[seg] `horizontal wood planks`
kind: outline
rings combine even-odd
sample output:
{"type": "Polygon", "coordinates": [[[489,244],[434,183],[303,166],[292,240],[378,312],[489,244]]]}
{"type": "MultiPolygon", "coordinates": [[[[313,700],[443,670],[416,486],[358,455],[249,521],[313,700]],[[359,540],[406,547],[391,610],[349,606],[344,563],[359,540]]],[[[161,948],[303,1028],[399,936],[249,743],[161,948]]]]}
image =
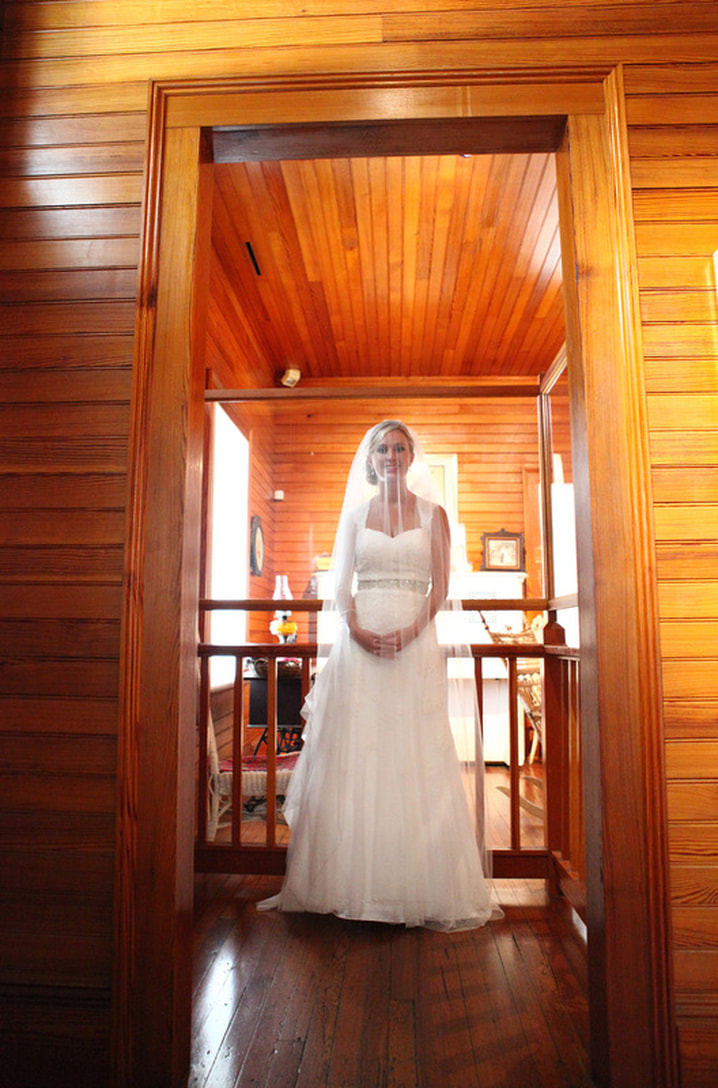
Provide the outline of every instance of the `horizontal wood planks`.
{"type": "Polygon", "coordinates": [[[14,1007],[11,991],[5,996],[11,1019],[4,1047],[11,1079],[24,1073],[28,1083],[55,1083],[58,1047],[42,1039],[63,1038],[78,1060],[74,1074],[87,1085],[107,1082],[113,937],[118,674],[127,480],[127,454],[145,123],[144,113],[29,121],[21,115],[3,123],[0,144],[0,231],[4,240],[0,262],[0,472],[0,592],[3,600],[0,758],[3,889],[2,983],[25,987],[24,1003],[14,1007]],[[32,1047],[27,1044],[27,1008],[35,1009],[32,1047]]]}
{"type": "MultiPolygon", "coordinates": [[[[5,4],[0,79],[0,377],[3,399],[0,433],[0,590],[3,598],[0,743],[9,761],[0,802],[3,872],[11,883],[4,901],[15,937],[1,949],[12,981],[42,986],[12,1020],[14,1037],[24,1039],[28,1084],[42,1082],[31,1059],[42,1036],[67,1041],[74,1083],[106,1085],[112,944],[108,922],[113,908],[114,764],[130,386],[149,81],[252,74],[261,79],[284,74],[306,79],[330,72],[388,74],[377,110],[401,114],[404,98],[392,94],[392,72],[413,71],[431,75],[474,69],[472,86],[461,90],[488,116],[496,112],[493,72],[500,68],[517,116],[575,108],[601,110],[594,74],[622,63],[626,85],[658,532],[656,554],[662,613],[671,855],[680,896],[675,952],[684,1088],[715,1081],[716,983],[715,912],[708,869],[715,864],[716,786],[708,761],[691,775],[690,753],[716,738],[715,661],[706,653],[705,624],[715,624],[718,551],[710,476],[716,469],[716,306],[710,253],[718,247],[718,169],[715,156],[718,94],[718,18],[714,1],[678,3],[534,0],[529,7],[484,0],[249,0],[241,5],[178,0],[160,5],[68,2],[5,4]],[[531,78],[547,66],[557,78],[539,102],[531,78]],[[91,1049],[94,1058],[86,1070],[76,1064],[91,1049]]],[[[252,338],[228,298],[217,295],[222,345],[213,344],[208,362],[223,383],[235,372],[257,387],[270,384],[281,360],[262,356],[266,343],[252,338]]],[[[258,426],[253,453],[261,488],[249,501],[266,523],[271,557],[262,593],[279,550],[268,493],[279,484],[272,443],[258,426]]],[[[520,344],[510,322],[522,287],[503,277],[496,285],[492,323],[466,340],[478,350],[501,327],[520,344]]],[[[357,319],[340,296],[321,306],[311,295],[317,330],[341,316],[357,319]]],[[[473,495],[463,493],[459,507],[484,517],[473,495]]],[[[473,486],[490,497],[490,481],[476,469],[473,486]]],[[[414,331],[400,342],[409,372],[414,331]]],[[[386,259],[382,289],[397,289],[386,259]]],[[[422,360],[436,348],[421,330],[422,360]]],[[[288,260],[274,238],[273,260],[288,260]]],[[[444,209],[444,250],[450,236],[444,209]]]]}
{"type": "Polygon", "coordinates": [[[718,72],[707,68],[703,82],[695,71],[694,98],[676,94],[680,76],[670,65],[652,70],[650,84],[639,89],[628,75],[628,113],[648,396],[647,401],[652,450],[666,737],[666,764],[673,915],[674,965],[683,1084],[699,1086],[716,1078],[715,1020],[705,1013],[718,1005],[718,904],[715,844],[718,822],[714,801],[718,796],[718,697],[716,690],[718,615],[718,451],[712,442],[718,420],[718,308],[712,254],[718,247],[718,110],[718,72]]]}
{"type": "MultiPolygon", "coordinates": [[[[467,558],[473,569],[480,570],[482,559],[482,533],[502,529],[527,533],[523,472],[538,470],[538,442],[535,398],[486,399],[459,401],[403,400],[399,397],[385,400],[360,400],[272,405],[243,404],[226,406],[237,424],[250,441],[250,475],[249,516],[261,515],[265,534],[266,554],[264,575],[250,577],[249,594],[254,597],[271,596],[275,574],[287,574],[294,597],[301,597],[309,588],[316,557],[331,552],[349,467],[364,432],[381,418],[398,415],[416,430],[428,455],[456,455],[458,474],[458,519],[466,534],[467,558]],[[285,492],[281,502],[270,499],[276,489],[285,492]]],[[[556,403],[554,415],[554,451],[563,455],[566,479],[570,479],[570,444],[566,404],[556,403]]],[[[250,613],[250,636],[262,642],[267,636],[268,617],[250,613]]],[[[299,637],[307,636],[309,619],[298,613],[299,637]]],[[[538,548],[538,541],[528,541],[528,547],[538,548]]],[[[540,595],[539,583],[529,588],[540,595]]]]}
{"type": "MultiPolygon", "coordinates": [[[[0,737],[2,848],[4,873],[3,981],[87,988],[107,994],[111,973],[117,696],[127,443],[135,287],[120,302],[92,302],[105,316],[91,319],[85,301],[2,303],[0,383],[2,402],[0,571],[4,620],[0,633],[2,725],[0,737]],[[104,328],[104,336],[83,336],[89,324],[104,328]]],[[[39,277],[53,266],[52,255],[42,258],[45,217],[35,222],[35,250],[22,256],[9,242],[4,249],[4,265],[12,275],[30,263],[39,277]]],[[[35,299],[45,295],[37,280],[35,299]]]]}
{"type": "Polygon", "coordinates": [[[448,404],[420,401],[335,402],[309,410],[289,407],[276,409],[274,448],[274,485],[285,492],[284,501],[275,504],[274,568],[287,573],[295,596],[301,596],[309,584],[315,556],[331,552],[349,467],[365,431],[381,418],[401,418],[416,430],[428,455],[456,454],[458,471],[458,522],[465,527],[468,562],[478,571],[482,558],[481,532],[493,532],[503,528],[513,532],[524,532],[523,469],[538,466],[538,447],[535,400],[494,400],[448,404]]]}

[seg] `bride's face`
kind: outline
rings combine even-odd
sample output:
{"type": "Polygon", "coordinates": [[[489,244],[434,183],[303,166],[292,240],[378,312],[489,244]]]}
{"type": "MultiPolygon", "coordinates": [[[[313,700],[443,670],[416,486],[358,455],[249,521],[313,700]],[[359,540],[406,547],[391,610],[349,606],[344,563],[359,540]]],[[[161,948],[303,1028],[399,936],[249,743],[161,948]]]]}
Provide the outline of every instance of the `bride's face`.
{"type": "Polygon", "coordinates": [[[394,429],[384,434],[375,449],[371,459],[375,471],[379,480],[390,482],[405,478],[413,460],[413,454],[406,436],[402,430],[394,429]]]}

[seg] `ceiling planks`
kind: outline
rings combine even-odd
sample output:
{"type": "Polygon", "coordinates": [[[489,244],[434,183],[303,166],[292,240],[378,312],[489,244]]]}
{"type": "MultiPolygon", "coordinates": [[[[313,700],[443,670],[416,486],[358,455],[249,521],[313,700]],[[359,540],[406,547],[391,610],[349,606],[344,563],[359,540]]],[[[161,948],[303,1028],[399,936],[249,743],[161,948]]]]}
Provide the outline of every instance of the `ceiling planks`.
{"type": "Polygon", "coordinates": [[[300,367],[305,377],[330,382],[349,378],[466,378],[488,376],[534,376],[546,370],[565,341],[554,157],[547,151],[528,154],[432,154],[273,159],[215,163],[208,359],[222,359],[221,385],[238,387],[274,379],[289,364],[300,367]]]}

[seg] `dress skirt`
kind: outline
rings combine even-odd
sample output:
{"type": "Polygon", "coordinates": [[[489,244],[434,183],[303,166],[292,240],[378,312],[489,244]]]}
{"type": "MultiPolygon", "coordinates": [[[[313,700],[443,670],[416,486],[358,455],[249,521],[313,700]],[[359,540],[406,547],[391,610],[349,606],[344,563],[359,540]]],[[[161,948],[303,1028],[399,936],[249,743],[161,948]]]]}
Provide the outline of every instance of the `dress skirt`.
{"type": "MultiPolygon", "coordinates": [[[[343,625],[302,711],[306,720],[303,749],[290,783],[283,811],[291,830],[286,876],[280,893],[259,905],[263,909],[332,913],[344,918],[448,929],[479,927],[492,916],[490,889],[484,875],[474,825],[449,721],[446,664],[432,621],[413,642],[393,658],[380,658],[362,649],[343,625]]],[[[380,576],[360,579],[355,601],[358,622],[375,631],[391,631],[421,610],[425,599],[418,580],[381,577],[383,567],[373,555],[370,571],[380,576]]],[[[381,553],[398,546],[393,537],[370,541],[370,551],[381,553]]],[[[419,528],[401,536],[426,532],[419,528]]]]}

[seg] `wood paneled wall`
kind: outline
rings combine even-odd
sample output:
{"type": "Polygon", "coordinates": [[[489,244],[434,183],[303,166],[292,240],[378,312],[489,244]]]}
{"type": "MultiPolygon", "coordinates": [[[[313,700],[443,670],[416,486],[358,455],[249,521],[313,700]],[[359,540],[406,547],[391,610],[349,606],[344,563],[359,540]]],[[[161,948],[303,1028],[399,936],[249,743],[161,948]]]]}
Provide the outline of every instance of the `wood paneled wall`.
{"type": "MultiPolygon", "coordinates": [[[[230,406],[230,413],[250,441],[251,474],[248,513],[261,516],[267,545],[264,576],[250,577],[249,594],[254,597],[272,596],[275,574],[287,574],[294,596],[303,596],[314,570],[315,556],[331,552],[349,467],[364,432],[380,419],[399,416],[416,430],[428,454],[457,454],[458,475],[458,520],[465,530],[467,562],[479,571],[482,560],[482,533],[503,528],[511,532],[526,532],[525,505],[525,473],[538,474],[538,443],[536,399],[486,399],[457,402],[408,400],[337,401],[284,407],[230,406]],[[283,501],[272,500],[275,489],[285,492],[283,501]]],[[[555,450],[563,453],[570,479],[570,447],[565,402],[557,405],[554,426],[555,450]]],[[[266,627],[271,617],[251,614],[249,633],[254,641],[270,640],[266,627]]],[[[298,613],[299,638],[308,636],[307,616],[298,613]]],[[[528,594],[541,596],[542,585],[537,581],[528,594]]],[[[538,539],[526,542],[536,551],[541,543],[538,539]]],[[[535,518],[538,510],[538,493],[534,498],[535,518]]]]}
{"type": "Polygon", "coordinates": [[[5,240],[1,253],[0,566],[3,606],[0,687],[2,927],[2,983],[21,999],[2,1047],[19,1042],[19,1068],[29,1084],[64,1082],[58,1052],[71,1055],[67,1084],[106,1085],[111,977],[117,687],[129,406],[148,80],[220,75],[333,72],[624,65],[649,387],[647,401],[653,449],[658,573],[660,579],[677,1003],[684,1088],[713,1084],[718,1070],[718,741],[715,636],[718,623],[718,507],[715,494],[718,345],[711,253],[718,247],[718,18],[715,2],[585,1],[571,5],[548,0],[513,7],[488,0],[246,0],[218,5],[186,0],[158,4],[60,2],[5,4],[0,81],[0,230],[5,240]]]}
{"type": "Polygon", "coordinates": [[[697,66],[688,73],[666,64],[626,70],[627,107],[653,470],[657,569],[659,585],[666,741],[666,761],[676,998],[683,1085],[706,1085],[718,1075],[718,691],[716,686],[718,618],[718,442],[718,311],[712,254],[718,247],[718,65],[697,66]]]}
{"type": "Polygon", "coordinates": [[[273,562],[279,571],[287,571],[293,592],[301,597],[311,576],[314,556],[332,551],[338,513],[341,508],[347,475],[357,448],[366,430],[382,418],[401,418],[418,433],[427,454],[458,454],[458,519],[466,529],[468,560],[477,571],[481,564],[481,532],[503,529],[514,532],[524,532],[523,470],[538,468],[538,444],[535,400],[468,400],[459,403],[388,400],[350,403],[332,402],[309,409],[298,407],[277,410],[275,426],[275,485],[286,493],[284,501],[276,504],[273,562]]]}

